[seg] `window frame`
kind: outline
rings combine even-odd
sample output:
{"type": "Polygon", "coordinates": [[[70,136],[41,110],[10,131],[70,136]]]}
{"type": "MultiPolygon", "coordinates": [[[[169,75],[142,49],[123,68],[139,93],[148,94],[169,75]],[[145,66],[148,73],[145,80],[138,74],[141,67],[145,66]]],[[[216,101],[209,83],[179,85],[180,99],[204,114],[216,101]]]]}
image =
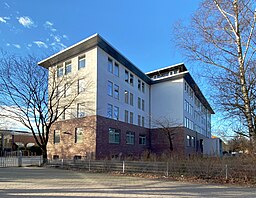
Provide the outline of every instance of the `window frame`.
{"type": "Polygon", "coordinates": [[[113,59],[109,58],[108,59],[108,72],[113,73],[113,59]]]}
{"type": "Polygon", "coordinates": [[[82,55],[78,56],[78,70],[79,70],[86,67],[86,55],[82,55]],[[84,64],[85,65],[80,66],[82,65],[80,64],[83,60],[84,64]]]}
{"type": "Polygon", "coordinates": [[[147,139],[145,134],[139,134],[139,145],[146,145],[146,139],[147,139]]]}
{"type": "Polygon", "coordinates": [[[65,64],[65,75],[67,75],[71,73],[72,71],[72,61],[70,60],[71,61],[66,61],[65,64]]]}
{"type": "Polygon", "coordinates": [[[120,144],[121,137],[121,133],[120,129],[110,128],[109,129],[108,133],[109,137],[109,144],[120,144]]]}
{"type": "Polygon", "coordinates": [[[75,143],[78,144],[83,143],[84,133],[84,129],[80,127],[76,128],[75,129],[75,143]],[[83,130],[79,132],[82,134],[78,134],[79,130],[83,130]],[[81,138],[78,138],[79,137],[81,138]]]}
{"type": "Polygon", "coordinates": [[[113,82],[110,81],[109,80],[107,85],[108,87],[107,92],[108,90],[108,95],[112,97],[113,97],[113,82]]]}
{"type": "Polygon", "coordinates": [[[135,133],[131,131],[127,131],[126,134],[126,144],[129,145],[135,145],[135,133]]]}
{"type": "Polygon", "coordinates": [[[53,141],[54,139],[54,144],[59,144],[61,139],[60,136],[60,130],[54,130],[54,136],[53,141]],[[58,134],[59,135],[56,134],[57,132],[58,134]],[[58,138],[57,139],[57,137],[58,137],[58,138]]]}

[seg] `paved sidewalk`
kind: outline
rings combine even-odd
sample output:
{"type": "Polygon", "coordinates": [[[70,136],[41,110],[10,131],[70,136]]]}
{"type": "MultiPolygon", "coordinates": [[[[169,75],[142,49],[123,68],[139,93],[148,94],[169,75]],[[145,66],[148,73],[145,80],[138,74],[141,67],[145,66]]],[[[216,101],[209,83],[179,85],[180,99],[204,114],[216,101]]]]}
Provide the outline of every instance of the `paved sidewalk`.
{"type": "Polygon", "coordinates": [[[147,179],[134,177],[107,175],[109,174],[75,172],[67,170],[63,170],[51,168],[34,168],[29,167],[25,168],[0,168],[0,198],[7,198],[15,197],[38,198],[46,197],[55,198],[64,198],[87,197],[120,197],[127,197],[131,198],[136,197],[143,197],[147,198],[156,197],[194,197],[222,197],[226,198],[230,197],[256,197],[256,188],[250,188],[234,187],[219,185],[206,185],[167,181],[152,179],[147,179]]]}

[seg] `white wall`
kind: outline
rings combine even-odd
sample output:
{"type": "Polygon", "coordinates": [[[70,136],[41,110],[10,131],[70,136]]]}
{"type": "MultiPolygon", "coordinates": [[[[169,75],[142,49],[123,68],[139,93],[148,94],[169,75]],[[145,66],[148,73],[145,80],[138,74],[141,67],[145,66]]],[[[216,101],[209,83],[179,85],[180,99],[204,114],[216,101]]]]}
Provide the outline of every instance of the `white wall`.
{"type": "Polygon", "coordinates": [[[171,80],[164,82],[158,83],[151,86],[151,106],[152,124],[153,122],[152,127],[154,127],[154,120],[158,121],[159,120],[167,119],[172,123],[179,125],[183,125],[183,92],[183,79],[178,79],[171,81],[171,80]]]}

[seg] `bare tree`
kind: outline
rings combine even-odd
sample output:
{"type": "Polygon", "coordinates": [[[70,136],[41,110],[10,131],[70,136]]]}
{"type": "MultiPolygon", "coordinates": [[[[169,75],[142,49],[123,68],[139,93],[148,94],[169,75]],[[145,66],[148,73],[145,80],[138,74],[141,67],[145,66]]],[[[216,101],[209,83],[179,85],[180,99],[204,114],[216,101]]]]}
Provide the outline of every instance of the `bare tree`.
{"type": "Polygon", "coordinates": [[[162,117],[158,119],[151,118],[152,122],[153,128],[158,128],[156,129],[161,130],[157,132],[162,132],[166,137],[168,141],[169,145],[169,151],[172,152],[174,150],[173,141],[175,137],[175,135],[178,131],[182,125],[180,124],[176,121],[167,117],[162,117]]]}
{"type": "Polygon", "coordinates": [[[203,64],[208,71],[204,73],[213,85],[212,94],[216,103],[228,118],[232,118],[232,121],[238,121],[242,124],[243,131],[238,133],[248,136],[251,140],[256,138],[256,118],[255,114],[256,106],[256,91],[255,87],[256,77],[256,60],[255,56],[256,50],[256,32],[255,28],[256,20],[255,1],[251,0],[204,0],[197,11],[192,18],[191,23],[186,26],[181,24],[177,24],[174,29],[175,39],[177,45],[185,54],[188,59],[203,64]]]}
{"type": "MultiPolygon", "coordinates": [[[[37,58],[32,56],[20,57],[9,55],[3,53],[0,64],[0,108],[9,114],[4,114],[0,110],[0,116],[8,117],[21,123],[31,131],[34,137],[36,142],[41,149],[45,160],[47,159],[47,145],[49,138],[50,129],[55,122],[61,119],[61,117],[66,111],[70,111],[71,106],[77,100],[77,92],[70,94],[67,99],[67,93],[74,83],[77,83],[77,79],[64,76],[57,78],[56,69],[46,69],[37,65],[37,58]]],[[[86,90],[90,83],[83,86],[86,90]]]]}

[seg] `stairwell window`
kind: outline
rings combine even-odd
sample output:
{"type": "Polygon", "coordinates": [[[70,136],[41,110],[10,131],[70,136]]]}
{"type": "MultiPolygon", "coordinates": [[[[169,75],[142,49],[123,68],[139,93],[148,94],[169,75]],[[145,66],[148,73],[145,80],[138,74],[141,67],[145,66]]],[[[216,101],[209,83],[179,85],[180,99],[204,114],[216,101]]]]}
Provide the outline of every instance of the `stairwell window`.
{"type": "Polygon", "coordinates": [[[60,130],[55,130],[54,133],[54,144],[60,143],[60,130]]]}
{"type": "Polygon", "coordinates": [[[83,143],[84,133],[84,132],[83,128],[76,128],[75,131],[75,143],[83,143]]]}
{"type": "Polygon", "coordinates": [[[81,55],[83,56],[79,56],[78,59],[78,70],[83,69],[81,68],[85,68],[86,64],[86,60],[85,55],[81,55]]]}

